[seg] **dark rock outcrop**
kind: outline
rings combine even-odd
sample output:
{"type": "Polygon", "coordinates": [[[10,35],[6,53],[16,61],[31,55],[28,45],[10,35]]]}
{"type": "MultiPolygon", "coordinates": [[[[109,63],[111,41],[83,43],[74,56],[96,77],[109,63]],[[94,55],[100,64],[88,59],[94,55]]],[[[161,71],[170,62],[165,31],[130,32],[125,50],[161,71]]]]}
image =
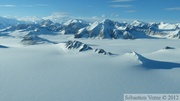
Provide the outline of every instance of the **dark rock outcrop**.
{"type": "Polygon", "coordinates": [[[92,50],[92,48],[86,44],[83,43],[79,41],[68,41],[65,46],[67,49],[78,49],[79,51],[80,52],[85,51],[92,50]]]}

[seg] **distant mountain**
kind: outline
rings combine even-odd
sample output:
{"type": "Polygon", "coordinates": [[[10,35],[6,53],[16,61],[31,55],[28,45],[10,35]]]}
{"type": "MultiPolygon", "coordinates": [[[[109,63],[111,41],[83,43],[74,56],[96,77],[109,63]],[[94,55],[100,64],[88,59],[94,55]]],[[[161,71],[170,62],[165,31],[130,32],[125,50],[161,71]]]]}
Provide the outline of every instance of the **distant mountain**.
{"type": "Polygon", "coordinates": [[[162,38],[179,39],[180,37],[180,24],[173,24],[161,22],[159,23],[151,22],[149,23],[143,22],[136,20],[131,23],[126,23],[122,22],[122,23],[114,21],[108,19],[104,19],[104,20],[99,22],[89,23],[80,19],[76,19],[70,20],[62,24],[58,23],[55,23],[50,20],[42,20],[38,22],[26,23],[28,22],[21,22],[14,19],[9,19],[0,17],[0,28],[1,28],[0,32],[0,36],[4,36],[6,34],[10,36],[16,37],[16,33],[18,36],[22,36],[16,32],[19,31],[19,33],[25,32],[22,34],[24,35],[26,31],[26,33],[33,32],[33,34],[40,35],[44,35],[42,34],[49,35],[55,35],[59,34],[66,35],[74,35],[74,38],[90,38],[111,39],[128,39],[149,38],[162,38]],[[13,35],[9,34],[13,32],[13,35]]]}
{"type": "Polygon", "coordinates": [[[0,17],[0,29],[2,29],[12,25],[21,23],[25,23],[26,22],[15,20],[17,19],[3,17],[0,17]]]}
{"type": "Polygon", "coordinates": [[[48,26],[52,25],[54,23],[50,20],[42,20],[44,21],[40,22],[41,25],[45,27],[48,26]]]}
{"type": "MultiPolygon", "coordinates": [[[[104,39],[105,38],[116,39],[120,38],[125,39],[132,39],[139,38],[139,36],[143,36],[141,35],[137,36],[133,31],[134,25],[130,25],[126,23],[121,23],[112,21],[108,19],[106,19],[102,21],[99,23],[100,22],[96,22],[85,28],[80,29],[76,35],[75,33],[75,38],[82,38],[82,37],[86,38],[90,37],[93,38],[91,37],[96,37],[104,39]]],[[[142,26],[141,24],[135,25],[138,26],[142,26]]],[[[144,33],[143,35],[146,36],[144,33]]]]}
{"type": "Polygon", "coordinates": [[[89,25],[88,23],[82,20],[78,19],[72,19],[74,20],[70,20],[64,23],[62,28],[61,31],[62,34],[73,34],[77,33],[79,29],[83,28],[89,25]]]}
{"type": "Polygon", "coordinates": [[[36,23],[20,23],[14,24],[8,27],[7,27],[3,30],[1,31],[14,31],[19,30],[28,31],[40,29],[46,29],[50,31],[57,31],[61,30],[62,27],[61,24],[57,23],[53,23],[52,21],[48,20],[43,20],[42,22],[36,23]]]}
{"type": "MultiPolygon", "coordinates": [[[[85,28],[80,29],[76,35],[75,33],[75,38],[80,38],[85,37],[85,38],[89,37],[93,38],[91,37],[106,38],[112,38],[116,39],[121,37],[126,36],[127,33],[123,30],[120,29],[120,25],[122,25],[121,28],[125,27],[124,28],[125,30],[126,24],[121,24],[117,22],[112,21],[108,19],[106,19],[104,20],[103,21],[99,23],[100,22],[94,22],[94,23],[90,25],[85,28]]],[[[130,38],[128,37],[130,36],[131,39],[132,37],[131,35],[127,36],[126,38],[130,38]]]]}
{"type": "Polygon", "coordinates": [[[86,27],[79,30],[78,33],[75,34],[75,38],[91,38],[95,37],[102,38],[119,39],[117,38],[128,39],[145,38],[151,38],[155,37],[164,38],[180,38],[180,29],[179,24],[175,24],[163,23],[164,22],[158,23],[147,23],[136,20],[133,22],[129,24],[127,23],[121,23],[112,21],[108,19],[106,19],[100,22],[95,22],[92,24],[86,27]]]}

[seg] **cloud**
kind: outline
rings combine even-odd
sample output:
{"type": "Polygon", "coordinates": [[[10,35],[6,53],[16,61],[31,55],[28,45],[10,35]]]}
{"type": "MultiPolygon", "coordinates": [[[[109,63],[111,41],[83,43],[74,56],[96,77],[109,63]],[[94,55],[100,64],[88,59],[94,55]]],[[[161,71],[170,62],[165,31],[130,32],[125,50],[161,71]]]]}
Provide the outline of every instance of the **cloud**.
{"type": "Polygon", "coordinates": [[[41,17],[44,19],[48,19],[54,22],[62,22],[66,21],[70,19],[71,19],[75,18],[69,15],[71,14],[64,12],[56,12],[52,13],[52,15],[44,17],[41,17]]]}
{"type": "Polygon", "coordinates": [[[48,17],[55,17],[60,18],[69,16],[69,13],[63,12],[54,12],[54,14],[53,12],[51,16],[48,17]]]}
{"type": "Polygon", "coordinates": [[[0,7],[16,7],[16,5],[0,5],[0,7]]]}
{"type": "Polygon", "coordinates": [[[100,17],[105,18],[107,16],[104,14],[100,17]]]}
{"type": "Polygon", "coordinates": [[[48,4],[36,4],[35,6],[43,7],[50,6],[48,4]]]}
{"type": "Polygon", "coordinates": [[[134,6],[132,5],[110,5],[110,7],[117,8],[129,8],[134,6]]]}
{"type": "Polygon", "coordinates": [[[20,5],[23,7],[33,7],[35,5],[20,5]]]}
{"type": "Polygon", "coordinates": [[[33,5],[19,5],[22,7],[45,7],[50,5],[44,4],[35,4],[33,5]]]}
{"type": "Polygon", "coordinates": [[[131,2],[135,0],[133,0],[113,0],[110,2],[131,2]]]}
{"type": "Polygon", "coordinates": [[[105,18],[102,18],[106,16],[104,15],[100,16],[102,17],[95,16],[87,17],[82,16],[78,16],[74,17],[76,16],[71,16],[69,13],[65,12],[56,12],[52,13],[52,15],[44,17],[41,18],[46,20],[47,19],[48,19],[54,22],[61,23],[65,22],[71,19],[80,19],[85,20],[91,22],[96,21],[100,21],[105,18]]]}
{"type": "Polygon", "coordinates": [[[10,19],[12,19],[20,21],[31,22],[35,22],[43,20],[42,19],[42,18],[35,16],[25,16],[21,17],[17,16],[2,16],[2,17],[10,19]]]}
{"type": "Polygon", "coordinates": [[[84,16],[79,16],[77,17],[73,16],[69,16],[71,15],[65,12],[54,12],[52,15],[44,17],[40,18],[42,17],[32,16],[26,16],[22,17],[14,16],[4,16],[4,17],[18,20],[19,21],[34,22],[38,22],[49,19],[50,20],[56,23],[63,23],[71,19],[81,19],[89,22],[93,22],[97,21],[99,22],[106,18],[108,18],[115,21],[125,21],[127,22],[135,20],[136,19],[131,20],[133,19],[127,19],[127,18],[125,19],[120,16],[121,15],[114,14],[108,15],[104,15],[104,14],[100,16],[88,16],[90,17],[84,16]]]}
{"type": "Polygon", "coordinates": [[[1,9],[3,7],[45,7],[50,5],[44,4],[39,4],[27,5],[15,5],[7,4],[5,5],[0,5],[1,9]]]}
{"type": "Polygon", "coordinates": [[[138,12],[135,10],[129,10],[124,12],[131,13],[138,12]]]}
{"type": "Polygon", "coordinates": [[[81,16],[75,17],[76,16],[72,17],[69,18],[73,19],[81,19],[85,21],[92,22],[101,21],[106,18],[105,16],[105,18],[101,16],[88,16],[90,17],[85,16],[81,16]]]}
{"type": "Polygon", "coordinates": [[[120,4],[118,3],[125,2],[131,2],[136,0],[113,0],[109,2],[115,3],[113,4],[112,4],[108,7],[117,8],[129,8],[133,7],[133,5],[125,4],[120,4]]]}
{"type": "Polygon", "coordinates": [[[177,10],[175,11],[180,10],[180,7],[175,7],[171,8],[167,8],[164,10],[171,10],[171,11],[175,10],[177,10]]]}
{"type": "Polygon", "coordinates": [[[26,16],[24,17],[16,17],[17,20],[22,21],[30,22],[34,22],[42,20],[42,19],[36,16],[26,16]]]}

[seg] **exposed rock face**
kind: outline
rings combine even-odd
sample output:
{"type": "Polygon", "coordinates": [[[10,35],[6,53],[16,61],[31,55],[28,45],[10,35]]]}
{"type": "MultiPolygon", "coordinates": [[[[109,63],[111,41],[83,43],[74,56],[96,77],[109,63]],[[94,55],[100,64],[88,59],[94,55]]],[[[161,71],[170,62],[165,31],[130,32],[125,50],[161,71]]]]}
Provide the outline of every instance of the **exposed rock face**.
{"type": "Polygon", "coordinates": [[[77,41],[68,41],[65,46],[67,49],[78,49],[79,51],[79,52],[91,50],[93,49],[89,46],[81,42],[77,41]]]}
{"type": "Polygon", "coordinates": [[[130,32],[125,31],[123,34],[123,38],[126,39],[134,39],[136,38],[129,33],[130,32]]]}
{"type": "Polygon", "coordinates": [[[118,26],[124,27],[126,26],[117,22],[112,21],[108,19],[106,19],[101,22],[99,24],[98,22],[94,22],[94,23],[86,27],[79,30],[78,33],[75,34],[75,38],[90,38],[88,37],[92,38],[96,37],[101,38],[108,38],[112,39],[112,38],[116,39],[119,38],[123,38],[122,35],[123,37],[123,32],[125,31],[118,30],[118,26]]]}
{"type": "Polygon", "coordinates": [[[171,49],[176,49],[173,47],[166,46],[165,48],[162,48],[166,50],[171,49]]]}
{"type": "Polygon", "coordinates": [[[50,41],[46,39],[41,38],[36,35],[33,35],[29,34],[31,35],[26,35],[24,36],[22,41],[21,42],[22,44],[27,45],[34,45],[39,44],[50,43],[54,43],[55,45],[55,42],[50,41]]]}
{"type": "Polygon", "coordinates": [[[99,54],[108,55],[115,55],[110,52],[107,52],[103,49],[95,49],[95,52],[99,54]]]}
{"type": "Polygon", "coordinates": [[[9,47],[2,45],[0,45],[0,48],[9,48],[9,47]]]}
{"type": "MultiPolygon", "coordinates": [[[[86,44],[83,43],[79,41],[68,41],[65,45],[66,48],[71,50],[72,49],[76,49],[80,52],[91,50],[93,50],[93,48],[92,48],[86,44]]],[[[106,52],[104,49],[100,49],[98,48],[93,51],[99,54],[108,55],[116,55],[110,52],[106,52]]]]}

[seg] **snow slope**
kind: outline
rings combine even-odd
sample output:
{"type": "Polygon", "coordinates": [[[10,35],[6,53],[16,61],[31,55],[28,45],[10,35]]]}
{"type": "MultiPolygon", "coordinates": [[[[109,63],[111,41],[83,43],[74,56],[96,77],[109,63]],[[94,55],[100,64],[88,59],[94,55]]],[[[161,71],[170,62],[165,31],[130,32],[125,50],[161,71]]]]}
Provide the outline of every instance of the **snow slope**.
{"type": "Polygon", "coordinates": [[[0,30],[0,101],[123,101],[123,94],[137,94],[141,93],[150,94],[165,93],[169,94],[174,93],[179,93],[180,81],[179,77],[180,75],[180,61],[179,30],[179,24],[153,23],[146,23],[138,21],[129,24],[127,23],[119,23],[107,19],[100,22],[95,22],[92,24],[88,24],[80,20],[71,20],[64,24],[58,24],[48,20],[43,20],[43,22],[35,23],[18,24],[10,26],[0,30]],[[69,33],[64,34],[61,32],[65,31],[69,33]],[[135,39],[137,40],[123,40],[126,39],[135,39]],[[78,37],[73,37],[77,35],[78,37]]]}
{"type": "Polygon", "coordinates": [[[100,55],[92,51],[85,51],[81,52],[67,49],[65,45],[68,40],[74,40],[73,36],[59,35],[54,36],[48,35],[40,35],[41,38],[49,40],[60,44],[53,44],[53,43],[25,46],[20,43],[23,38],[5,37],[1,38],[0,44],[9,48],[0,48],[0,101],[71,101],[119,101],[123,100],[123,94],[132,93],[180,93],[179,86],[180,81],[179,77],[180,67],[180,53],[179,40],[161,39],[149,39],[127,40],[120,40],[122,39],[114,40],[106,39],[102,40],[96,39],[76,39],[79,41],[89,46],[94,49],[102,49],[118,54],[116,55],[100,55]],[[175,47],[173,49],[162,49],[167,46],[175,47]]]}

